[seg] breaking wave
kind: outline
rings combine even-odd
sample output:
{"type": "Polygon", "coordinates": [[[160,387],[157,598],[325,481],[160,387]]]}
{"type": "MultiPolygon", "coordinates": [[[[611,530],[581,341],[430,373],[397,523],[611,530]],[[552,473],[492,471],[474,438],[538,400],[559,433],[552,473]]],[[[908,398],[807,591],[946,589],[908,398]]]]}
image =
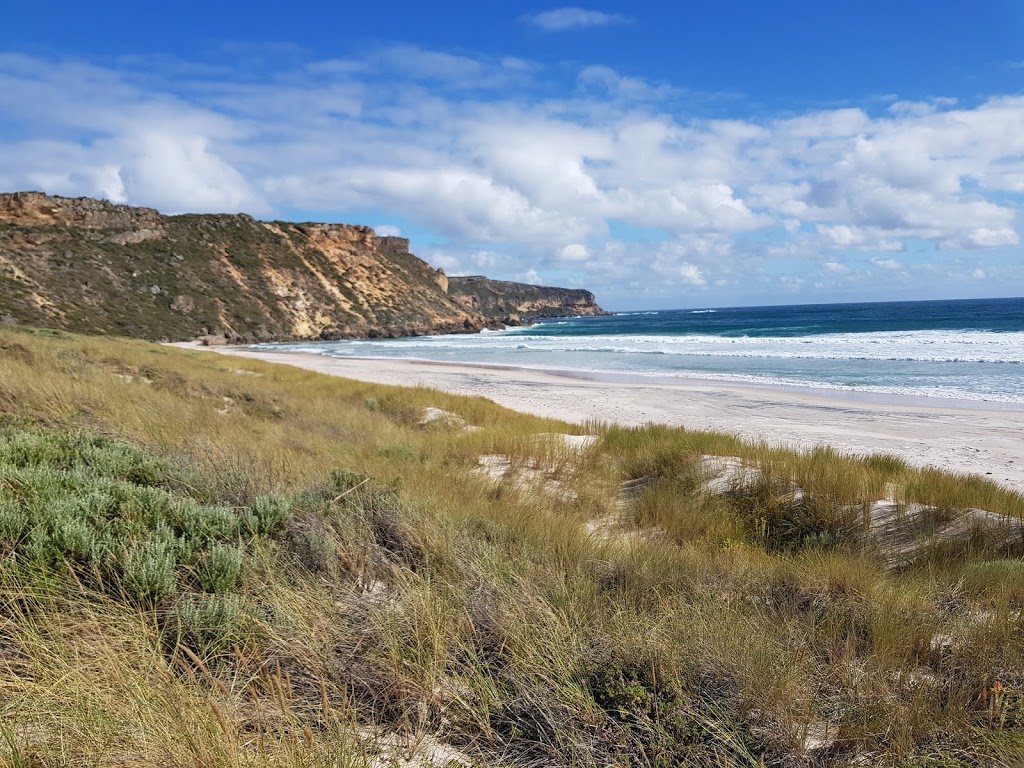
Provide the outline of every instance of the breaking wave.
{"type": "Polygon", "coordinates": [[[606,318],[559,319],[524,328],[512,328],[478,334],[312,343],[261,345],[257,349],[291,350],[335,357],[395,358],[621,376],[713,380],[1016,403],[1024,403],[1024,314],[1020,300],[975,302],[968,311],[951,304],[853,305],[833,307],[760,308],[666,311],[625,313],[606,318]]]}

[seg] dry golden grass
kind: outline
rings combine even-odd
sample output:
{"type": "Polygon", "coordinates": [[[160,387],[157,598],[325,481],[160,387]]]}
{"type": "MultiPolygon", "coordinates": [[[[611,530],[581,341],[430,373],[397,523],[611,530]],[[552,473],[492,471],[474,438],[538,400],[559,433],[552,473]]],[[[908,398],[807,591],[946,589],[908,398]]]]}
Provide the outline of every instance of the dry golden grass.
{"type": "MultiPolygon", "coordinates": [[[[939,508],[945,516],[972,507],[1024,518],[1024,499],[986,481],[912,469],[893,456],[847,457],[825,449],[802,454],[679,429],[564,424],[507,411],[485,400],[353,382],[295,369],[136,342],[0,329],[0,434],[24,434],[44,459],[58,435],[81,431],[137,446],[163,467],[154,482],[171,494],[248,515],[268,493],[288,502],[281,525],[236,539],[245,560],[237,582],[197,576],[215,545],[197,536],[192,561],[183,554],[172,593],[146,603],[93,579],[83,562],[56,546],[44,563],[18,539],[0,540],[0,759],[15,765],[387,766],[407,754],[418,764],[471,760],[480,765],[761,765],[1010,766],[1024,762],[1024,578],[1020,542],[951,541],[896,569],[855,530],[871,504],[885,498],[939,508]],[[758,482],[717,495],[705,492],[700,462],[705,455],[733,456],[760,470],[758,482]],[[504,455],[520,473],[499,484],[474,470],[484,454],[504,455]],[[443,408],[482,430],[419,423],[424,407],[443,408]],[[597,434],[596,446],[576,452],[541,434],[597,434]],[[634,494],[620,497],[619,484],[633,481],[634,494]]],[[[0,506],[21,503],[13,478],[33,478],[0,464],[0,506]]]]}

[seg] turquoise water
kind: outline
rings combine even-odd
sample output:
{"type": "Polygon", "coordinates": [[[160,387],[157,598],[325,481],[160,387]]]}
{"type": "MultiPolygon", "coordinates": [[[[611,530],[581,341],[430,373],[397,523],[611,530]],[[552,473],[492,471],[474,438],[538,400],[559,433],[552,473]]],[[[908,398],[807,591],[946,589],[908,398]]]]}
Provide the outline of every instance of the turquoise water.
{"type": "Polygon", "coordinates": [[[838,389],[1024,405],[1024,298],[1004,299],[694,309],[622,313],[607,317],[546,320],[533,326],[478,334],[397,339],[259,345],[254,349],[297,350],[335,357],[384,357],[642,377],[716,379],[770,385],[838,389]]]}

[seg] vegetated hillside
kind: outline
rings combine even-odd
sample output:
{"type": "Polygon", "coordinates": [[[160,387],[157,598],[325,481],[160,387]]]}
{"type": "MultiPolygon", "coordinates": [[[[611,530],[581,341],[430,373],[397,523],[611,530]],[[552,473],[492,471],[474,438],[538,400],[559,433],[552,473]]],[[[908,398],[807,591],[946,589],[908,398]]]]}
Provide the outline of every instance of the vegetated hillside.
{"type": "Polygon", "coordinates": [[[593,440],[563,438],[581,427],[510,412],[488,401],[345,380],[281,366],[139,342],[0,328],[0,763],[19,766],[574,766],[898,766],[908,768],[1019,766],[1024,760],[1024,570],[1020,530],[1024,499],[987,481],[910,468],[894,456],[844,457],[825,449],[799,454],[741,442],[728,436],[659,427],[592,427],[593,440]]]}
{"type": "Polygon", "coordinates": [[[467,311],[481,312],[490,317],[512,320],[575,316],[594,316],[610,314],[597,305],[594,294],[587,290],[546,287],[505,281],[492,280],[483,276],[450,276],[448,280],[449,292],[467,311]]]}
{"type": "Polygon", "coordinates": [[[407,239],[376,236],[371,228],[336,224],[261,222],[243,214],[163,216],[151,209],[114,205],[106,201],[52,197],[37,193],[0,194],[0,317],[20,323],[91,333],[108,333],[159,340],[187,340],[202,336],[240,341],[416,335],[476,331],[501,324],[505,317],[470,307],[448,295],[446,276],[409,253],[407,239]]]}

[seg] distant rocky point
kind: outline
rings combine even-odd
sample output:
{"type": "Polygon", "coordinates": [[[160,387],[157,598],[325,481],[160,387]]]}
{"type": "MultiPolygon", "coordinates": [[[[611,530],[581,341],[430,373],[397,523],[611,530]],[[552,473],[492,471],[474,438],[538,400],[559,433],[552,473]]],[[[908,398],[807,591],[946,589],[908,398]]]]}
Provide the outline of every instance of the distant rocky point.
{"type": "Polygon", "coordinates": [[[594,294],[587,290],[546,287],[536,285],[494,280],[481,276],[453,276],[448,278],[448,292],[468,311],[480,312],[489,317],[504,318],[510,321],[556,317],[610,315],[597,305],[594,294]]]}
{"type": "Polygon", "coordinates": [[[472,277],[451,278],[410,253],[408,239],[377,236],[370,227],[337,224],[262,222],[244,214],[164,216],[152,209],[113,204],[102,200],[48,196],[38,192],[0,193],[0,317],[10,322],[76,331],[175,341],[203,338],[207,343],[386,337],[473,332],[543,317],[605,314],[589,291],[544,287],[472,277]]]}

